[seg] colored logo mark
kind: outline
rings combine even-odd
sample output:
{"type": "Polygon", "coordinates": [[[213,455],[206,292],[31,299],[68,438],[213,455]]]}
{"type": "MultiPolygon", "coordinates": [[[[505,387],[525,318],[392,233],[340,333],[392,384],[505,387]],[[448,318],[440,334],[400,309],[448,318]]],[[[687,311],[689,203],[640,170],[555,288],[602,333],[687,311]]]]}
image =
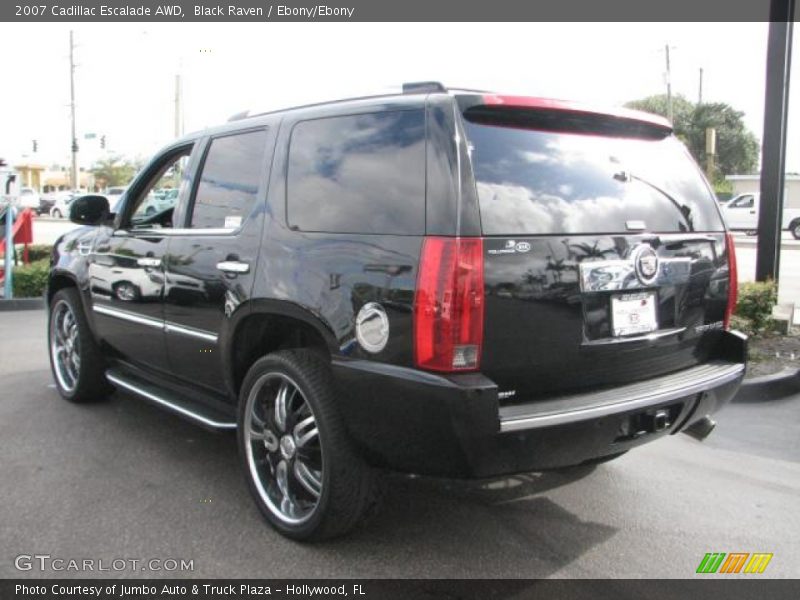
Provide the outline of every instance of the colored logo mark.
{"type": "Polygon", "coordinates": [[[773,553],[706,553],[704,557],[697,568],[696,572],[703,574],[736,574],[740,573],[753,574],[758,574],[763,573],[773,557],[773,553]]]}

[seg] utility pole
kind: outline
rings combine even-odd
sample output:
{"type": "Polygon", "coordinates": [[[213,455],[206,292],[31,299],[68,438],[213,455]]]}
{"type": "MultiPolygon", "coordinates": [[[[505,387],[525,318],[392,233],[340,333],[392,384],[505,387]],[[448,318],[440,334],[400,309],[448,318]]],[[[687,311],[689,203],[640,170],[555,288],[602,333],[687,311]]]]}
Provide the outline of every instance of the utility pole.
{"type": "Polygon", "coordinates": [[[771,279],[778,282],[780,263],[781,229],[784,198],[789,89],[791,73],[792,38],[795,13],[795,0],[770,0],[770,19],[767,50],[764,121],[762,151],[762,165],[760,183],[761,204],[758,217],[758,231],[756,265],[756,281],[764,281],[771,279]]]}
{"type": "Polygon", "coordinates": [[[182,108],[181,104],[182,100],[181,79],[181,74],[177,73],[175,76],[174,122],[174,137],[177,138],[182,136],[182,114],[181,112],[182,108]]]}
{"type": "Polygon", "coordinates": [[[667,98],[668,119],[671,124],[673,121],[673,109],[671,85],[671,77],[670,54],[670,48],[669,43],[665,44],[666,68],[666,76],[667,98]]]}
{"type": "Polygon", "coordinates": [[[701,105],[703,101],[702,99],[703,97],[703,69],[702,66],[699,70],[699,78],[698,105],[701,105]]]}
{"type": "Polygon", "coordinates": [[[705,130],[706,138],[706,174],[709,181],[713,184],[715,179],[716,161],[716,131],[714,127],[710,127],[705,130]]]}
{"type": "Polygon", "coordinates": [[[71,182],[73,191],[77,191],[79,187],[77,159],[78,147],[76,132],[75,86],[74,77],[75,70],[74,55],[74,35],[71,29],[69,34],[70,46],[70,99],[71,121],[71,135],[72,139],[71,150],[71,182]]]}

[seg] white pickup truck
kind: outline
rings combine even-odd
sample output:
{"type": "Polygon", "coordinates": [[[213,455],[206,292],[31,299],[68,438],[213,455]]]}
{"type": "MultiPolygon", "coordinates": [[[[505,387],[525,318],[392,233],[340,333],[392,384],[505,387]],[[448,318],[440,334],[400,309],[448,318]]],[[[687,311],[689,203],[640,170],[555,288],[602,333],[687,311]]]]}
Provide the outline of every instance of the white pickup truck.
{"type": "MultiPolygon", "coordinates": [[[[737,196],[721,207],[723,217],[729,229],[750,231],[755,232],[758,227],[760,193],[745,193],[737,196]]],[[[790,231],[795,239],[800,239],[800,208],[785,208],[783,212],[781,229],[790,231]]]]}

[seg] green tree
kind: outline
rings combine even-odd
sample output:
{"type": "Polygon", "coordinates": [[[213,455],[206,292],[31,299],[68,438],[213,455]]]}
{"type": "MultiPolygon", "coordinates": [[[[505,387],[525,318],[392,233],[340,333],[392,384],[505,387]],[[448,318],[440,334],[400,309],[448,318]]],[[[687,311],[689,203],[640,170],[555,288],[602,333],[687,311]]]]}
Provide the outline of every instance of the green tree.
{"type": "Polygon", "coordinates": [[[92,166],[91,171],[97,181],[102,183],[105,187],[127,185],[132,179],[138,170],[139,166],[136,161],[125,159],[119,156],[111,156],[99,160],[92,166]]]}
{"type": "MultiPolygon", "coordinates": [[[[751,173],[757,169],[759,154],[759,144],[755,136],[745,125],[742,118],[745,114],[724,103],[694,104],[681,95],[675,95],[673,99],[673,125],[676,136],[685,143],[696,160],[705,168],[706,162],[706,129],[712,127],[717,130],[715,184],[722,184],[726,175],[738,173],[751,173]]],[[[668,113],[666,95],[661,94],[626,103],[627,107],[660,115],[666,117],[668,113]]]]}

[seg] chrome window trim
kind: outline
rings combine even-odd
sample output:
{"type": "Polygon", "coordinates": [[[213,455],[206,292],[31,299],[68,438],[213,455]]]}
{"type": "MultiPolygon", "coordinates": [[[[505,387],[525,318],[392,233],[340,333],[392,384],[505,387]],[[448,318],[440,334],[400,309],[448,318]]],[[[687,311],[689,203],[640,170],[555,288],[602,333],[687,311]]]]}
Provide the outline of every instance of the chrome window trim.
{"type": "Polygon", "coordinates": [[[135,385],[111,373],[106,373],[107,379],[114,384],[178,413],[207,426],[217,429],[237,429],[236,423],[215,421],[177,405],[162,397],[142,389],[135,385]]]}
{"type": "Polygon", "coordinates": [[[159,329],[167,333],[175,333],[204,340],[208,342],[217,343],[218,339],[217,335],[213,333],[188,327],[174,323],[139,315],[126,311],[101,305],[94,305],[93,310],[100,314],[159,329]]]}
{"type": "Polygon", "coordinates": [[[177,237],[197,235],[204,236],[235,235],[243,228],[239,227],[237,228],[200,228],[196,229],[188,228],[174,228],[152,229],[140,228],[142,229],[120,229],[113,232],[114,237],[134,236],[151,236],[155,235],[162,236],[172,236],[177,237]]]}
{"type": "MultiPolygon", "coordinates": [[[[709,374],[681,384],[676,384],[659,390],[657,381],[634,384],[626,397],[624,386],[608,393],[619,393],[621,397],[619,402],[558,412],[526,415],[510,415],[510,411],[518,412],[521,407],[517,406],[500,408],[500,431],[505,432],[535,429],[588,420],[640,409],[704,392],[742,378],[746,365],[739,363],[720,366],[708,365],[709,374]],[[637,390],[644,384],[651,384],[656,390],[643,394],[637,390]],[[503,417],[503,412],[510,416],[503,417]]],[[[536,402],[531,407],[532,412],[536,410],[536,402]]],[[[590,394],[576,396],[590,396],[590,394]]]]}

